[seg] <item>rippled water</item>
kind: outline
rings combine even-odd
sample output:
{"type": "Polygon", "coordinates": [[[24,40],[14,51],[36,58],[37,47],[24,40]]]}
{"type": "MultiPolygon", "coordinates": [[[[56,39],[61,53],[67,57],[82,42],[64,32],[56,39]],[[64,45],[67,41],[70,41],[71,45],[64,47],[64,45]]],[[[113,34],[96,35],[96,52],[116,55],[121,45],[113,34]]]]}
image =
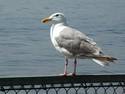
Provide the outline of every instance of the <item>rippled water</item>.
{"type": "MultiPolygon", "coordinates": [[[[61,0],[7,0],[0,0],[0,76],[29,76],[34,75],[32,76],[39,75],[56,75],[63,72],[64,60],[62,56],[54,49],[50,41],[49,30],[50,26],[45,25],[40,23],[41,18],[43,18],[48,15],[55,12],[63,12],[67,16],[68,24],[73,27],[78,29],[94,39],[103,49],[106,54],[115,56],[119,59],[117,64],[112,64],[107,67],[102,67],[94,63],[90,60],[79,60],[78,67],[78,74],[111,74],[124,73],[125,71],[125,42],[125,0],[76,0],[61,0]]],[[[69,71],[72,71],[72,65],[74,64],[70,63],[69,71]]]]}

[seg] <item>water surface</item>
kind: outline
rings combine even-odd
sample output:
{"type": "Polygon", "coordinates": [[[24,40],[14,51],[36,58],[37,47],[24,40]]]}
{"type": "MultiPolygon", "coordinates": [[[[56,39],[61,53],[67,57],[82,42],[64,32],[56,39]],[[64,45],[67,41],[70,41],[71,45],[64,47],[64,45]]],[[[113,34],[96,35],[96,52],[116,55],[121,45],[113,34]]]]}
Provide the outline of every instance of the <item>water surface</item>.
{"type": "MultiPolygon", "coordinates": [[[[78,67],[78,74],[115,74],[124,73],[125,71],[125,42],[125,0],[77,0],[77,2],[74,0],[17,0],[0,0],[0,76],[25,76],[48,75],[56,75],[63,72],[64,58],[55,50],[50,42],[49,31],[50,26],[40,23],[41,18],[43,18],[54,12],[63,12],[67,17],[68,24],[73,27],[76,28],[82,32],[86,33],[88,36],[93,38],[103,50],[106,54],[114,56],[119,59],[117,64],[112,64],[107,67],[102,67],[98,65],[90,60],[79,60],[78,67]]],[[[73,63],[69,63],[69,71],[72,71],[73,63]]]]}

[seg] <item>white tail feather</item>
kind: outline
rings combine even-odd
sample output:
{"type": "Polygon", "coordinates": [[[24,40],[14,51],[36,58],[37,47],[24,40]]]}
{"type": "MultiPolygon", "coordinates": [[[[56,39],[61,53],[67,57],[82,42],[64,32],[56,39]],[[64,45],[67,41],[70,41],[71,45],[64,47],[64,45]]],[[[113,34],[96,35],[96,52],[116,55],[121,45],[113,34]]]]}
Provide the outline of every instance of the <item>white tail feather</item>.
{"type": "Polygon", "coordinates": [[[100,65],[104,67],[104,66],[108,64],[106,63],[96,59],[92,59],[93,61],[100,65]]]}

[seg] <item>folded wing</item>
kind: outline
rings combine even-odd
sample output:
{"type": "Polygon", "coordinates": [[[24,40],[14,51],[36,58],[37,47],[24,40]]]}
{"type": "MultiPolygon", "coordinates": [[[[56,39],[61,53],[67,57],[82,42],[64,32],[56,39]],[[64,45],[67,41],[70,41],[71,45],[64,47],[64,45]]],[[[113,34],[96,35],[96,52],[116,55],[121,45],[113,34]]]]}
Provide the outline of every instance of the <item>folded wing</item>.
{"type": "Polygon", "coordinates": [[[99,54],[101,50],[99,49],[101,48],[97,47],[95,42],[90,38],[85,35],[86,34],[81,33],[81,32],[69,27],[64,28],[62,31],[61,31],[59,36],[55,38],[57,39],[56,40],[58,44],[58,46],[59,46],[66,49],[67,50],[71,53],[76,56],[83,57],[81,56],[86,57],[93,56],[95,54],[99,54]]]}

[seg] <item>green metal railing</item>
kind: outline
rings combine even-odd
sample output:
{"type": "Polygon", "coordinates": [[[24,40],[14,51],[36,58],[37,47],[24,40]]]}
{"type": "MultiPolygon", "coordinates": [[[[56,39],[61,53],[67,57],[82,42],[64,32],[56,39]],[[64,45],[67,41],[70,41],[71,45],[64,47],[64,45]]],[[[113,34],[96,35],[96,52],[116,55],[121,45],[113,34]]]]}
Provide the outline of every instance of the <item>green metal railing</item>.
{"type": "Polygon", "coordinates": [[[0,78],[0,94],[125,94],[125,75],[121,75],[123,74],[119,75],[87,75],[69,76],[65,77],[61,76],[53,76],[35,77],[14,77],[4,78],[0,78]]]}

